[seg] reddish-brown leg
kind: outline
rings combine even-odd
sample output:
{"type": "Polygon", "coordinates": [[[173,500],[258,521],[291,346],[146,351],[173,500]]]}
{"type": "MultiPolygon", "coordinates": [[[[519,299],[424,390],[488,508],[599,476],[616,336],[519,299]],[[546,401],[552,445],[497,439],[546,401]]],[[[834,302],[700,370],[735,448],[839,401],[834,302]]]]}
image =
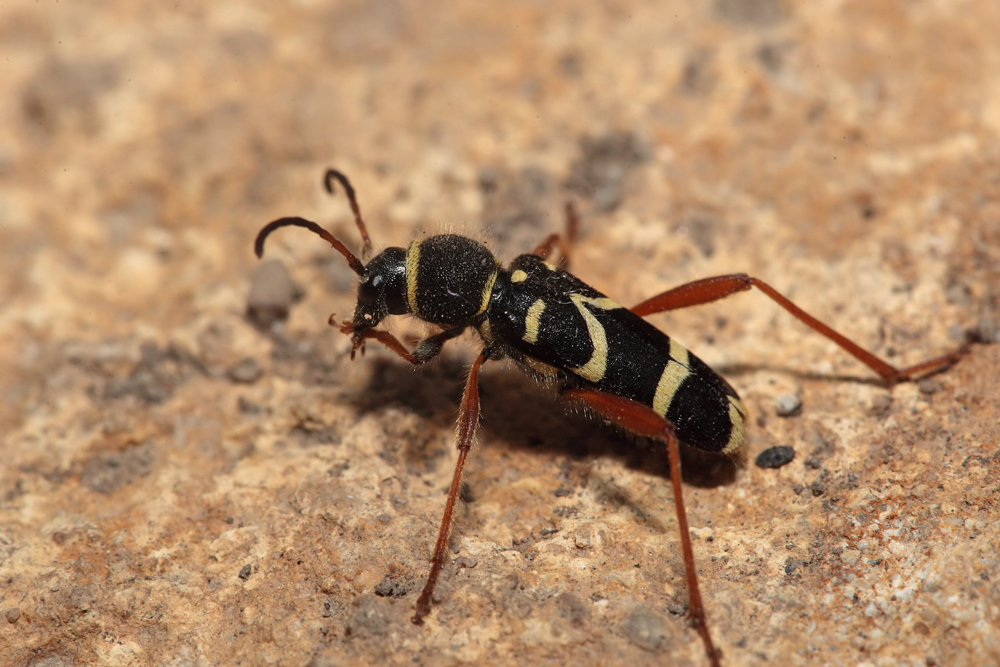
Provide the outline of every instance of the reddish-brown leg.
{"type": "Polygon", "coordinates": [[[891,386],[897,383],[942,370],[954,363],[966,352],[968,346],[964,345],[956,351],[901,369],[896,368],[852,341],[804,311],[763,281],[745,274],[731,274],[693,281],[657,295],[631,308],[632,312],[641,316],[708,303],[756,287],[805,324],[835,343],[881,376],[887,385],[891,386]]]}
{"type": "Polygon", "coordinates": [[[488,357],[488,353],[485,349],[479,355],[470,369],[459,411],[456,441],[459,454],[447,500],[445,510],[431,562],[431,569],[424,587],[416,603],[414,615],[411,620],[416,624],[422,624],[424,617],[429,613],[433,594],[442,567],[444,563],[455,503],[460,491],[462,473],[466,458],[471,448],[479,421],[480,407],[478,380],[480,367],[488,357]]]}
{"type": "Polygon", "coordinates": [[[673,425],[667,420],[646,406],[627,399],[589,389],[566,389],[562,395],[569,400],[579,402],[623,428],[638,435],[664,441],[667,447],[671,477],[689,591],[689,607],[690,619],[702,639],[706,653],[713,667],[720,666],[719,656],[712,641],[700,592],[689,530],[682,495],[679,448],[673,425]]]}
{"type": "Polygon", "coordinates": [[[569,265],[570,248],[575,241],[579,230],[579,217],[572,202],[567,202],[565,207],[566,219],[566,232],[562,235],[555,233],[550,235],[530,253],[546,260],[555,246],[559,246],[560,258],[556,265],[561,269],[567,269],[569,265]]]}
{"type": "Polygon", "coordinates": [[[445,342],[463,333],[466,327],[458,327],[441,332],[420,341],[412,354],[394,335],[387,331],[375,329],[367,329],[360,333],[355,332],[353,323],[348,320],[338,323],[334,320],[335,316],[331,314],[328,324],[337,328],[343,333],[352,336],[353,346],[351,354],[352,361],[358,348],[364,354],[365,340],[370,339],[376,340],[413,365],[420,365],[438,356],[445,342]]]}
{"type": "MultiPolygon", "coordinates": [[[[478,424],[480,412],[478,384],[479,370],[489,355],[485,349],[477,358],[470,369],[459,412],[456,441],[459,454],[438,537],[431,560],[431,569],[424,587],[417,601],[412,622],[421,625],[425,616],[429,613],[432,597],[444,563],[455,503],[461,487],[461,477],[465,462],[472,445],[478,424]]],[[[367,329],[360,333],[356,333],[350,320],[337,324],[331,314],[330,325],[338,327],[342,332],[353,337],[352,359],[357,348],[361,348],[363,353],[365,339],[375,339],[413,365],[423,364],[439,354],[444,343],[462,333],[466,327],[450,329],[422,340],[412,354],[393,334],[383,330],[367,329]]]]}

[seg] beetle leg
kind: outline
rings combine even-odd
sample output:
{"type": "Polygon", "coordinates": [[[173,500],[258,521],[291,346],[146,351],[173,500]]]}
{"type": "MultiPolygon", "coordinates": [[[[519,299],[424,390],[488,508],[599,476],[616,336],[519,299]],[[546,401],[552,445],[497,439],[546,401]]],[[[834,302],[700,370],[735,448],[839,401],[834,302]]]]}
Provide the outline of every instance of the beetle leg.
{"type": "Polygon", "coordinates": [[[557,233],[551,234],[530,253],[546,260],[551,253],[554,247],[559,246],[560,258],[556,265],[561,269],[565,270],[569,267],[570,248],[577,238],[579,227],[579,217],[575,207],[572,202],[567,202],[565,207],[566,219],[566,229],[563,235],[557,233]]]}
{"type": "Polygon", "coordinates": [[[416,603],[412,622],[419,625],[423,623],[423,618],[429,613],[433,594],[442,567],[444,563],[455,503],[460,491],[462,474],[466,458],[471,448],[479,422],[480,406],[478,383],[480,367],[488,357],[488,350],[482,350],[470,369],[459,411],[456,442],[459,453],[443,516],[431,562],[431,569],[426,582],[416,603]]]}
{"type": "Polygon", "coordinates": [[[811,328],[832,341],[881,376],[888,386],[943,370],[957,361],[968,350],[968,342],[955,351],[904,368],[898,369],[807,313],[765,282],[746,274],[730,274],[693,281],[663,292],[631,308],[632,312],[641,316],[713,302],[739,292],[756,287],[794,316],[811,328]]]}
{"type": "Polygon", "coordinates": [[[688,588],[690,619],[701,638],[708,656],[713,667],[720,666],[719,655],[712,641],[700,592],[689,530],[682,495],[679,447],[673,424],[646,406],[628,399],[589,389],[565,389],[562,395],[568,400],[580,403],[623,428],[635,434],[658,440],[666,444],[670,467],[670,473],[685,565],[688,588]]]}
{"type": "Polygon", "coordinates": [[[351,354],[352,360],[355,356],[355,352],[360,348],[363,355],[365,339],[375,339],[404,359],[414,365],[420,365],[438,356],[447,341],[463,333],[466,327],[456,327],[428,337],[420,341],[412,353],[392,334],[388,331],[376,329],[367,329],[360,333],[356,332],[352,322],[347,320],[340,323],[336,322],[332,314],[328,323],[332,326],[336,327],[343,333],[352,336],[353,346],[351,354]]]}

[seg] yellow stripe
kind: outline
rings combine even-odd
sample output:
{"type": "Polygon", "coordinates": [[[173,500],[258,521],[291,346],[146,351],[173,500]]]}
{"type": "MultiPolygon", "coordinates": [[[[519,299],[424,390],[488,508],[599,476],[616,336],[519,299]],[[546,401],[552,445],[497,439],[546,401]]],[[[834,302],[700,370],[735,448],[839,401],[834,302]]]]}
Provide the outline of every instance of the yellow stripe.
{"type": "Polygon", "coordinates": [[[478,330],[480,334],[486,343],[493,343],[493,336],[489,319],[486,319],[478,325],[478,330]]]}
{"type": "Polygon", "coordinates": [[[591,304],[603,310],[612,310],[622,307],[608,297],[592,298],[574,293],[569,295],[571,300],[584,318],[593,347],[593,352],[589,361],[582,366],[571,370],[582,378],[595,383],[600,381],[605,375],[607,366],[608,344],[604,328],[585,304],[591,304]]]}
{"type": "Polygon", "coordinates": [[[746,414],[746,408],[738,398],[729,397],[729,415],[732,426],[730,438],[722,453],[729,455],[735,455],[741,448],[745,439],[745,433],[744,418],[746,414]]]}
{"type": "Polygon", "coordinates": [[[684,380],[692,374],[689,367],[690,362],[688,350],[671,338],[669,355],[670,359],[664,368],[655,393],[652,408],[659,414],[665,418],[672,401],[684,380]]]}
{"type": "Polygon", "coordinates": [[[737,410],[744,418],[748,413],[748,412],[745,406],[739,398],[728,396],[729,401],[737,410]]]}
{"type": "Polygon", "coordinates": [[[494,269],[493,273],[489,276],[483,289],[481,306],[476,315],[480,315],[486,311],[489,304],[493,289],[497,276],[498,270],[494,269]]]}
{"type": "Polygon", "coordinates": [[[546,306],[544,300],[538,299],[528,309],[525,320],[525,332],[522,338],[525,342],[532,344],[536,343],[538,338],[541,318],[546,306]]]}
{"type": "Polygon", "coordinates": [[[421,241],[415,239],[409,247],[406,256],[405,272],[407,287],[407,297],[409,308],[414,315],[418,315],[417,299],[416,295],[417,287],[417,279],[420,256],[420,247],[421,241]]]}
{"type": "Polygon", "coordinates": [[[671,338],[670,341],[670,348],[669,353],[671,358],[686,368],[690,367],[689,351],[685,347],[678,343],[675,339],[671,338]]]}
{"type": "Polygon", "coordinates": [[[665,417],[673,399],[684,380],[691,375],[691,370],[672,359],[665,366],[657,387],[653,402],[653,410],[658,414],[665,417]]]}
{"type": "Polygon", "coordinates": [[[603,310],[613,310],[622,308],[622,306],[609,297],[601,297],[597,298],[586,298],[586,302],[603,310]]]}
{"type": "Polygon", "coordinates": [[[522,270],[515,270],[511,275],[511,283],[519,283],[525,281],[527,278],[527,273],[522,270]]]}

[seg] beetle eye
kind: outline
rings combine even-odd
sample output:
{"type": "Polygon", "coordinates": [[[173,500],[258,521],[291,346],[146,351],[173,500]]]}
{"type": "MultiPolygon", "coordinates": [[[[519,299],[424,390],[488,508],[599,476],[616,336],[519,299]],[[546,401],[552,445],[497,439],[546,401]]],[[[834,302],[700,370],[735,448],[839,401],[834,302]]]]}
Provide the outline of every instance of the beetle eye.
{"type": "Polygon", "coordinates": [[[366,305],[375,302],[379,296],[379,292],[375,287],[372,280],[372,283],[362,283],[359,287],[357,299],[359,304],[363,304],[366,305]]]}
{"type": "Polygon", "coordinates": [[[372,278],[371,285],[374,288],[378,288],[382,282],[383,280],[382,276],[380,275],[376,275],[372,278]]]}

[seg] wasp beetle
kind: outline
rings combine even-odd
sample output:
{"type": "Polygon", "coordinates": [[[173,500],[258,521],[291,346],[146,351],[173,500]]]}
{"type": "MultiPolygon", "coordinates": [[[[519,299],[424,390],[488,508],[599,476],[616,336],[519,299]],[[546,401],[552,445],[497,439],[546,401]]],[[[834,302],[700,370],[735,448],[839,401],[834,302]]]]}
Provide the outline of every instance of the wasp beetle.
{"type": "MultiPolygon", "coordinates": [[[[480,410],[478,382],[481,365],[488,360],[511,359],[533,377],[555,384],[563,397],[634,434],[666,443],[688,586],[690,620],[700,636],[710,663],[718,666],[720,657],[713,644],[701,598],[682,495],[678,441],[712,452],[733,456],[743,446],[746,410],[734,389],[700,359],[642,318],[646,315],[707,303],[756,287],[803,322],[873,369],[887,386],[944,369],[960,356],[964,349],[902,369],[895,368],[806,313],[767,284],[746,274],[732,274],[693,281],[655,296],[631,308],[625,308],[567,271],[568,249],[579,225],[573,207],[567,204],[567,232],[551,235],[530,253],[518,256],[505,268],[486,246],[471,238],[453,234],[436,235],[413,241],[408,248],[389,247],[364,264],[339,240],[316,223],[299,217],[282,217],[264,226],[255,239],[255,253],[261,257],[267,236],[280,227],[299,226],[314,232],[340,252],[360,279],[354,319],[330,323],[352,338],[352,359],[369,338],[377,341],[416,366],[437,357],[445,343],[472,327],[484,345],[470,368],[460,406],[456,439],[458,458],[431,562],[429,575],[415,606],[413,622],[419,624],[430,611],[432,595],[443,566],[455,503],[460,492],[462,471],[478,425],[480,410]],[[442,329],[421,341],[411,353],[394,335],[377,327],[388,315],[411,315],[442,329]],[[558,249],[559,263],[546,261],[558,249]]],[[[324,186],[330,194],[338,181],[347,194],[363,243],[362,258],[368,259],[373,248],[351,184],[341,172],[331,169],[325,173],[324,186]]]]}

